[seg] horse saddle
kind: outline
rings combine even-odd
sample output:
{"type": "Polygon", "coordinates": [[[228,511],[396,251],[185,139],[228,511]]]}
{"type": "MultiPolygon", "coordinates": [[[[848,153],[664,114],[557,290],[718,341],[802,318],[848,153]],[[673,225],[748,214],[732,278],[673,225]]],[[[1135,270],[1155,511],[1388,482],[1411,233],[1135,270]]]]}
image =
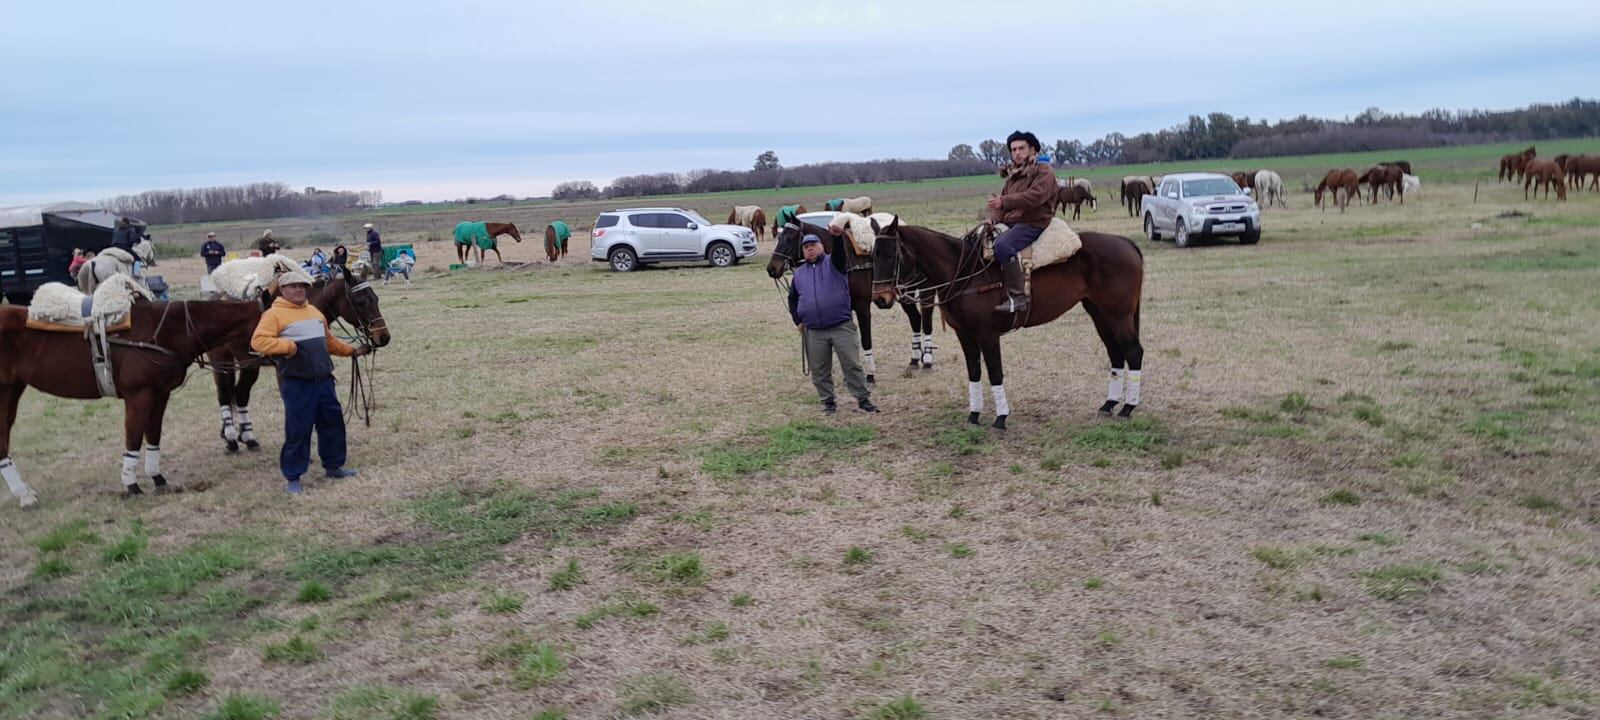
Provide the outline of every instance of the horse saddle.
{"type": "MultiPolygon", "coordinates": [[[[91,327],[95,318],[94,307],[94,296],[83,293],[74,288],[58,283],[49,283],[40,287],[36,292],[34,300],[28,307],[28,315],[25,325],[28,329],[55,332],[85,334],[91,327]]],[[[122,313],[120,317],[108,318],[104,331],[111,334],[131,329],[131,313],[122,313]]]]}
{"type": "MultiPolygon", "coordinates": [[[[1031,297],[1031,273],[1038,268],[1068,261],[1082,246],[1081,238],[1068,225],[1066,221],[1058,217],[1054,217],[1047,228],[1036,241],[1025,248],[1018,254],[1024,273],[1024,290],[1031,297]]],[[[984,259],[992,262],[994,258],[994,240],[1008,228],[1002,224],[996,224],[994,233],[986,236],[984,242],[984,259]]]]}

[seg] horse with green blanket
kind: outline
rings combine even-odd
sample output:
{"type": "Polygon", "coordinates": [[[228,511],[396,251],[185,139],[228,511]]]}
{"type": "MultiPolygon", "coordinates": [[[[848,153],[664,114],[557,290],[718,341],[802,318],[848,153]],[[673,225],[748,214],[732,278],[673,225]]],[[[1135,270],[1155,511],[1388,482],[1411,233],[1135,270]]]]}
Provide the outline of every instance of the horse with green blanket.
{"type": "Polygon", "coordinates": [[[505,263],[498,248],[497,239],[500,235],[511,235],[519,244],[523,239],[514,223],[496,223],[464,221],[455,226],[453,235],[459,263],[465,263],[470,250],[475,250],[478,263],[483,263],[485,251],[494,251],[501,264],[505,263]]]}
{"type": "Polygon", "coordinates": [[[558,261],[560,257],[567,255],[569,242],[571,235],[570,228],[562,221],[557,220],[549,224],[545,231],[545,250],[548,260],[553,263],[558,261]]]}

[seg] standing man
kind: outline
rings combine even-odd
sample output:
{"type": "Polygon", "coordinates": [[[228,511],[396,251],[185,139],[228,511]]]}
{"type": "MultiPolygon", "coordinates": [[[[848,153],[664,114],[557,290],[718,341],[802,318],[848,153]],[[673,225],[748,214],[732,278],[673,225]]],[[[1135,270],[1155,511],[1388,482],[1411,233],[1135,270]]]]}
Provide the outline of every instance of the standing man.
{"type": "Polygon", "coordinates": [[[213,273],[220,265],[226,255],[226,249],[216,238],[216,232],[207,232],[206,241],[201,248],[200,252],[205,262],[207,275],[213,273]]]}
{"type": "Polygon", "coordinates": [[[383,267],[382,261],[383,251],[381,238],[372,223],[367,223],[363,226],[366,231],[367,248],[369,256],[368,261],[371,268],[375,271],[380,271],[383,267]]]}
{"type": "Polygon", "coordinates": [[[837,411],[832,372],[832,358],[837,355],[847,388],[857,400],[859,411],[876,414],[879,410],[871,401],[861,360],[858,330],[851,318],[852,309],[847,279],[845,241],[843,234],[834,235],[832,255],[824,252],[821,237],[807,233],[802,240],[803,263],[796,268],[788,297],[789,309],[793,320],[805,339],[804,345],[812,381],[819,395],[824,415],[834,415],[837,411]]]}
{"type": "Polygon", "coordinates": [[[347,456],[343,412],[337,396],[331,356],[360,357],[369,351],[366,346],[354,347],[332,336],[322,313],[306,301],[312,279],[301,270],[282,274],[277,281],[281,295],[263,315],[250,341],[253,351],[276,358],[281,396],[285,404],[285,427],[284,442],[280,455],[280,468],[290,494],[300,494],[303,490],[300,478],[308,470],[312,431],[316,431],[318,451],[327,479],[338,479],[356,476],[358,471],[345,467],[347,456]]]}
{"type": "Polygon", "coordinates": [[[281,249],[281,245],[273,236],[271,229],[266,229],[258,241],[258,249],[263,256],[279,253],[281,249]]]}
{"type": "Polygon", "coordinates": [[[990,224],[1003,223],[1010,227],[995,240],[995,261],[1001,265],[1007,298],[994,311],[1002,313],[1027,312],[1030,303],[1025,293],[1023,272],[1017,254],[1037,240],[1053,219],[1057,188],[1055,176],[1051,167],[1037,160],[1041,145],[1034,133],[1018,130],[1009,135],[1007,143],[1013,162],[1000,172],[1005,181],[1001,195],[987,200],[988,220],[990,224]]]}

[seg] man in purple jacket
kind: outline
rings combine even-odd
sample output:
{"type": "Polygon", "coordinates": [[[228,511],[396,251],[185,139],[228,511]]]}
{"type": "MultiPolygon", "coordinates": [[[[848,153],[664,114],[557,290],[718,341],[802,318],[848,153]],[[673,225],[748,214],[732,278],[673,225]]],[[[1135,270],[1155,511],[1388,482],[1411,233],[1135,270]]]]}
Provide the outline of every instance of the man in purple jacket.
{"type": "Polygon", "coordinates": [[[858,329],[851,319],[852,306],[849,292],[844,235],[834,235],[832,253],[824,253],[821,237],[808,233],[802,240],[803,263],[796,268],[788,299],[791,316],[804,337],[807,360],[825,415],[837,413],[832,372],[832,357],[837,354],[847,388],[857,400],[859,411],[876,414],[879,410],[871,401],[861,360],[858,329]]]}

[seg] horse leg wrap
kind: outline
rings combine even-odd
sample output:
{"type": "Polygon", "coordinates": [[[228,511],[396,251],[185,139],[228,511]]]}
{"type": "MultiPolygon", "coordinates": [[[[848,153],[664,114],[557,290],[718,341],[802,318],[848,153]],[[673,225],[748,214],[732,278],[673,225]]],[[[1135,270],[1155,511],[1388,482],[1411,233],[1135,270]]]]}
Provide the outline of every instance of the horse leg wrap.
{"type": "Polygon", "coordinates": [[[122,454],[121,477],[122,484],[126,487],[131,487],[137,484],[136,470],[139,458],[137,453],[133,452],[126,452],[122,454]]]}
{"type": "Polygon", "coordinates": [[[911,364],[918,364],[923,353],[923,342],[921,333],[914,333],[912,341],[912,355],[911,364]]]}
{"type": "Polygon", "coordinates": [[[240,407],[238,410],[238,419],[239,439],[248,442],[254,442],[256,439],[253,433],[253,427],[249,415],[249,411],[247,407],[240,407]]]}
{"type": "Polygon", "coordinates": [[[922,354],[921,361],[924,367],[932,367],[934,360],[935,343],[931,335],[924,338],[922,349],[922,354]]]}
{"type": "Polygon", "coordinates": [[[984,408],[984,396],[981,381],[973,382],[969,381],[968,385],[969,395],[969,412],[974,413],[981,413],[984,408]]]}
{"type": "Polygon", "coordinates": [[[230,442],[238,440],[238,432],[233,421],[232,408],[229,406],[221,406],[222,434],[223,439],[230,442]]]}
{"type": "Polygon", "coordinates": [[[869,377],[875,375],[875,360],[874,351],[866,349],[863,353],[863,361],[865,372],[869,377]]]}
{"type": "Polygon", "coordinates": [[[1000,417],[1010,416],[1010,408],[1006,394],[1003,385],[993,385],[991,390],[996,407],[996,415],[1000,417]]]}
{"type": "Polygon", "coordinates": [[[22,480],[11,458],[0,459],[0,475],[4,480],[9,492],[15,497],[22,501],[24,505],[32,504],[28,501],[35,496],[33,492],[22,480]]]}
{"type": "Polygon", "coordinates": [[[1130,369],[1127,373],[1126,393],[1124,401],[1126,405],[1133,406],[1140,405],[1141,393],[1142,370],[1130,369]]]}
{"type": "Polygon", "coordinates": [[[159,446],[153,445],[147,445],[144,449],[144,462],[146,474],[153,478],[161,474],[160,463],[160,451],[159,446]]]}
{"type": "Polygon", "coordinates": [[[1121,402],[1124,397],[1124,369],[1120,367],[1112,369],[1108,390],[1107,398],[1107,402],[1114,404],[1121,402]]]}

